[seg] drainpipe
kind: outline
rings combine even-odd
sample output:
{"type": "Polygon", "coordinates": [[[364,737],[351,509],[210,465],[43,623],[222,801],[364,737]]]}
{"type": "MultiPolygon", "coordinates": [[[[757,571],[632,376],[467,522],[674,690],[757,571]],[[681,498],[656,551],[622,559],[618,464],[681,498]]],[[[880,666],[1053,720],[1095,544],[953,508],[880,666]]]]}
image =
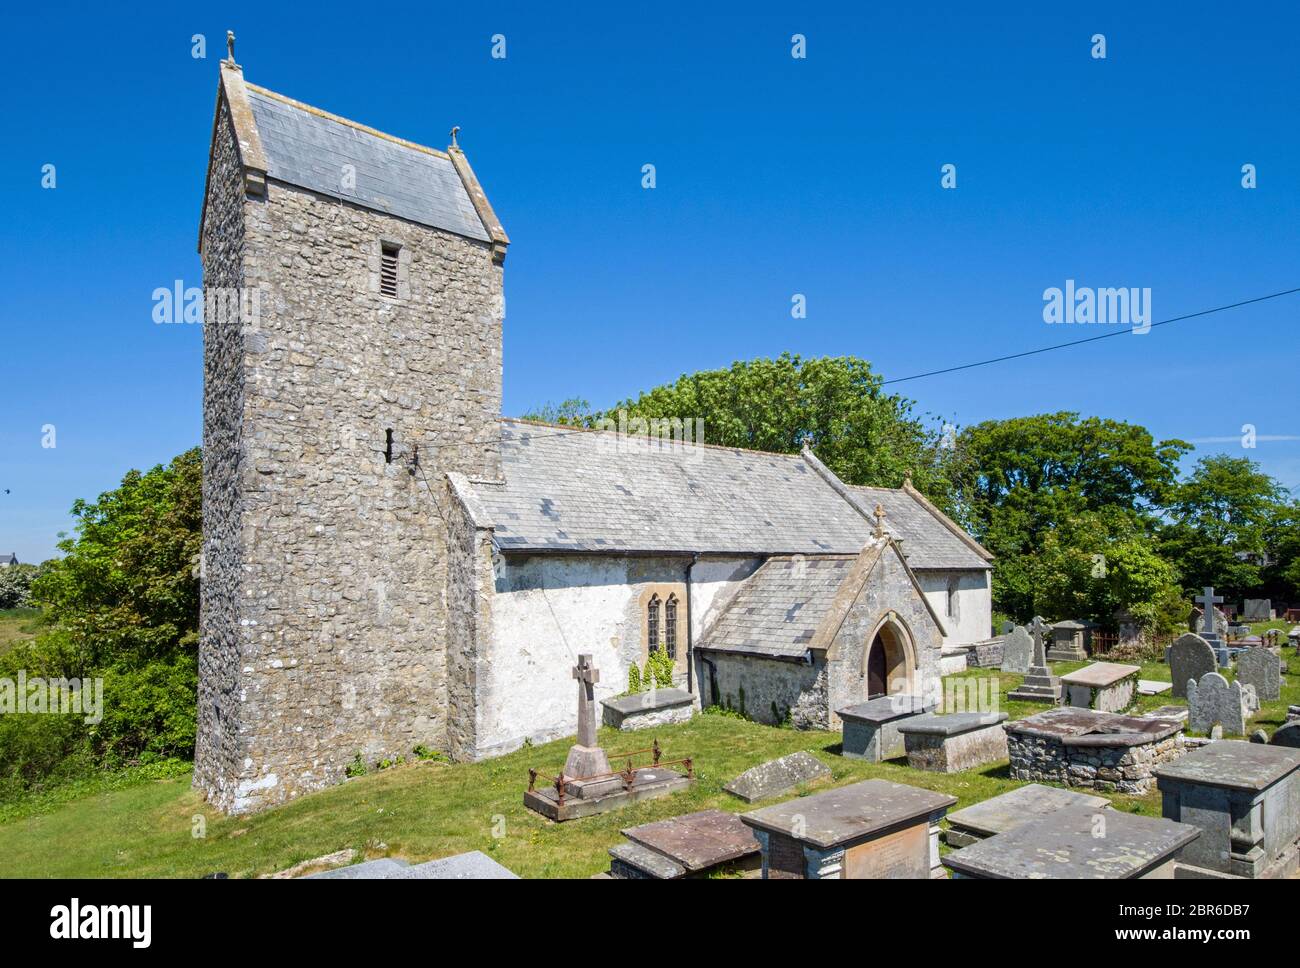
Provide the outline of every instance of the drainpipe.
{"type": "Polygon", "coordinates": [[[694,693],[693,605],[692,590],[692,579],[693,569],[699,560],[699,553],[694,553],[691,560],[686,569],[685,581],[686,589],[687,621],[687,678],[688,692],[694,693]]]}

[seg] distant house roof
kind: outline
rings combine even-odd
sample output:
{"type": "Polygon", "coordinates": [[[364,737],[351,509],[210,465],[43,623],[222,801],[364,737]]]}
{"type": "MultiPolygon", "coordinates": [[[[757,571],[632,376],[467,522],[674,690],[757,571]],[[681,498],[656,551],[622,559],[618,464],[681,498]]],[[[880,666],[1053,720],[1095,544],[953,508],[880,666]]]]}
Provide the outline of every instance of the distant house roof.
{"type": "Polygon", "coordinates": [[[11,553],[4,555],[0,555],[0,565],[15,565],[19,563],[16,554],[11,553]]]}
{"type": "Polygon", "coordinates": [[[798,659],[809,649],[815,634],[831,607],[837,591],[853,566],[856,556],[771,557],[748,579],[707,630],[697,647],[706,650],[770,656],[774,658],[798,659]]]}
{"type": "MultiPolygon", "coordinates": [[[[652,438],[506,420],[500,424],[504,483],[473,481],[473,487],[492,522],[496,544],[504,551],[549,551],[638,553],[857,554],[871,536],[873,524],[860,500],[846,498],[843,485],[810,455],[776,454],[721,447],[661,442],[652,438]]],[[[884,525],[901,537],[912,568],[989,568],[989,561],[953,536],[948,526],[907,491],[869,490],[889,498],[884,525]]]]}

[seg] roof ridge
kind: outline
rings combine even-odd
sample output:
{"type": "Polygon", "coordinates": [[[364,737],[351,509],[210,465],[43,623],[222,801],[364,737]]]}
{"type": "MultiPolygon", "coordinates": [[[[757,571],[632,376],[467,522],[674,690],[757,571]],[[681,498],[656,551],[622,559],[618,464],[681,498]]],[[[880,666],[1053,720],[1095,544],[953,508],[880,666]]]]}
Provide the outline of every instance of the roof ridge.
{"type": "MultiPolygon", "coordinates": [[[[730,445],[682,441],[670,441],[674,443],[711,449],[745,453],[799,460],[803,460],[803,454],[761,450],[730,445]]],[[[584,427],[567,424],[559,424],[525,418],[501,416],[500,421],[570,431],[577,433],[608,433],[606,428],[584,427]]],[[[654,439],[646,435],[629,435],[633,438],[643,438],[648,441],[654,439]]],[[[648,419],[672,419],[670,418],[644,418],[648,419]]]]}
{"type": "Polygon", "coordinates": [[[270,89],[245,80],[244,85],[248,89],[275,99],[290,106],[400,145],[449,161],[452,159],[449,154],[441,150],[396,136],[292,98],[270,89]]]}

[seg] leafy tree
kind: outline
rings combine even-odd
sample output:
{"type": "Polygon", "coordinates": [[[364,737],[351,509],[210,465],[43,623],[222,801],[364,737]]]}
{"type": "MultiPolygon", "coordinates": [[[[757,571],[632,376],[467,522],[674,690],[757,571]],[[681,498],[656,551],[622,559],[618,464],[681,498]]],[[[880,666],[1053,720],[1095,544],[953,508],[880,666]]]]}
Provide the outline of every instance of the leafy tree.
{"type": "Polygon", "coordinates": [[[1031,559],[1028,569],[1033,579],[1033,611],[1049,616],[1087,619],[1109,626],[1119,610],[1127,611],[1149,632],[1171,632],[1185,616],[1185,605],[1170,612],[1170,602],[1182,602],[1174,568],[1159,556],[1157,544],[1143,519],[1131,511],[1114,507],[1099,511],[1085,511],[1044,535],[1041,551],[1031,559]]]}
{"type": "Polygon", "coordinates": [[[1200,459],[1189,477],[1172,490],[1167,512],[1169,519],[1161,534],[1164,554],[1179,570],[1184,588],[1190,590],[1212,585],[1230,597],[1241,597],[1248,592],[1257,592],[1262,584],[1270,537],[1280,516],[1285,514],[1286,491],[1250,459],[1217,455],[1200,459]]]}
{"type": "Polygon", "coordinates": [[[201,545],[201,457],[197,447],[175,458],[169,466],[127,473],[119,487],[94,500],[74,503],[75,535],[59,544],[64,555],[33,582],[32,599],[44,608],[51,630],[0,655],[0,676],[13,678],[21,668],[30,676],[104,680],[103,721],[87,725],[82,716],[0,716],[0,786],[14,791],[78,769],[111,766],[134,760],[192,756],[194,742],[199,600],[198,580],[201,545]]]}
{"type": "Polygon", "coordinates": [[[20,608],[30,605],[31,600],[30,596],[32,583],[41,570],[35,565],[19,563],[0,568],[0,609],[20,608]]]}
{"type": "Polygon", "coordinates": [[[1268,563],[1263,570],[1266,590],[1275,597],[1293,602],[1300,598],[1300,501],[1278,505],[1267,530],[1268,563]]]}
{"type": "Polygon", "coordinates": [[[596,416],[589,402],[584,398],[574,397],[565,400],[558,405],[548,402],[524,414],[521,419],[530,420],[547,423],[587,427],[592,426],[596,416]]]}
{"type": "Polygon", "coordinates": [[[913,401],[882,391],[881,380],[867,361],[852,357],[803,358],[786,352],[778,358],[736,362],[728,368],[683,375],[671,384],[655,387],[606,411],[601,417],[615,422],[624,411],[629,418],[702,420],[702,443],[795,454],[806,444],[841,478],[852,484],[898,487],[910,473],[915,485],[943,507],[949,504],[949,486],[941,437],[913,414],[913,401]]]}
{"type": "MultiPolygon", "coordinates": [[[[1118,533],[1130,544],[1125,552],[1136,552],[1139,534],[1153,535],[1159,509],[1175,488],[1178,460],[1191,446],[1178,440],[1156,441],[1142,426],[1067,412],[984,422],[964,429],[958,437],[951,468],[955,486],[954,498],[958,517],[996,557],[993,581],[994,607],[1022,621],[1047,608],[1037,605],[1049,561],[1075,572],[1095,554],[1108,553],[1099,543],[1118,533]]],[[[1095,601],[1056,602],[1059,618],[1079,608],[1094,609],[1101,621],[1105,596],[1100,589],[1094,591],[1095,601]]],[[[1131,593],[1112,590],[1107,595],[1127,600],[1131,593]]],[[[1158,587],[1143,580],[1133,587],[1158,587]]]]}

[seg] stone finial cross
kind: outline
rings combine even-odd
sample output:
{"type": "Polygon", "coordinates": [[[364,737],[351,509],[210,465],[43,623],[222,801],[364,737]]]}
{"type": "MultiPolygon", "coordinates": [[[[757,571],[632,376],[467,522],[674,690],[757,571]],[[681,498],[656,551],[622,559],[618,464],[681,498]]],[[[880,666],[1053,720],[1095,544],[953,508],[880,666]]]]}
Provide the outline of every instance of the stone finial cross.
{"type": "Polygon", "coordinates": [[[459,126],[453,126],[449,133],[450,137],[450,148],[458,148],[457,138],[459,130],[459,126]]]}
{"type": "Polygon", "coordinates": [[[1197,596],[1195,600],[1203,605],[1203,621],[1202,628],[1204,632],[1215,635],[1214,606],[1224,602],[1223,596],[1215,596],[1213,586],[1205,587],[1201,596],[1197,596]]]}
{"type": "Polygon", "coordinates": [[[578,726],[577,743],[582,746],[593,747],[597,745],[595,715],[594,684],[599,681],[599,671],[594,667],[591,654],[579,654],[578,663],[572,670],[572,676],[578,683],[578,726]]]}
{"type": "Polygon", "coordinates": [[[234,53],[235,35],[233,31],[227,30],[228,61],[233,64],[235,61],[234,53]]]}
{"type": "Polygon", "coordinates": [[[1045,646],[1044,641],[1046,634],[1051,631],[1051,626],[1040,617],[1036,615],[1030,624],[1030,630],[1033,636],[1034,650],[1032,664],[1037,667],[1046,667],[1045,646]]]}
{"type": "Polygon", "coordinates": [[[874,516],[876,521],[874,533],[875,537],[879,538],[885,536],[884,521],[885,513],[881,504],[877,503],[874,510],[874,516]]]}

